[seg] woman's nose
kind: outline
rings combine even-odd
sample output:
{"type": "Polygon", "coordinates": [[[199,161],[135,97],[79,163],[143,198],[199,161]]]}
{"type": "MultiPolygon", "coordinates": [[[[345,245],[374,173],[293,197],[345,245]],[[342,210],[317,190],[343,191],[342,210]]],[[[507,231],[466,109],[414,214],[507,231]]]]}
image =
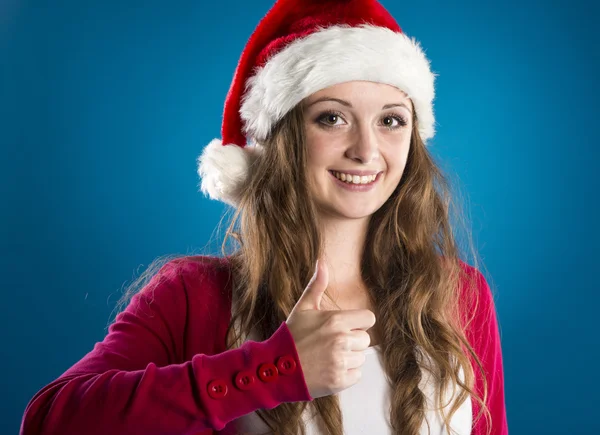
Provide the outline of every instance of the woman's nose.
{"type": "Polygon", "coordinates": [[[352,133],[352,141],[346,152],[346,157],[363,164],[368,164],[379,158],[379,152],[376,133],[367,127],[361,127],[352,133]]]}

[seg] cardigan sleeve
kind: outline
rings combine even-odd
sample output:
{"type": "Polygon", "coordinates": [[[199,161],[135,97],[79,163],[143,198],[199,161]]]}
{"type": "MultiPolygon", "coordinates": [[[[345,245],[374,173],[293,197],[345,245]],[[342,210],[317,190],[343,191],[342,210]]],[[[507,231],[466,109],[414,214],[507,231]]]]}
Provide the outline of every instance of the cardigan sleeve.
{"type": "MultiPolygon", "coordinates": [[[[472,322],[467,329],[467,337],[474,350],[481,362],[487,384],[487,396],[485,402],[491,417],[491,422],[482,415],[474,422],[472,435],[508,435],[508,429],[505,402],[503,363],[500,333],[496,310],[492,292],[485,278],[481,272],[470,266],[466,266],[467,272],[474,281],[478,297],[477,304],[471,306],[475,312],[467,313],[474,316],[472,322]]],[[[474,362],[473,366],[475,374],[475,388],[478,394],[483,398],[483,378],[478,366],[474,362]]],[[[481,408],[479,403],[473,400],[473,417],[476,418],[481,408]]]]}
{"type": "MultiPolygon", "coordinates": [[[[29,402],[22,419],[21,435],[59,434],[64,435],[96,434],[185,435],[208,429],[220,430],[230,421],[258,409],[270,409],[282,403],[311,400],[303,375],[294,341],[284,321],[270,338],[262,342],[248,341],[238,348],[211,355],[197,354],[187,361],[180,360],[189,299],[178,263],[173,260],[164,266],[118,316],[102,342],[96,344],[93,350],[54,381],[40,390],[29,402]]],[[[217,299],[213,293],[222,291],[210,280],[205,280],[206,305],[217,299]]],[[[206,331],[206,340],[214,340],[213,331],[206,331]]]]}

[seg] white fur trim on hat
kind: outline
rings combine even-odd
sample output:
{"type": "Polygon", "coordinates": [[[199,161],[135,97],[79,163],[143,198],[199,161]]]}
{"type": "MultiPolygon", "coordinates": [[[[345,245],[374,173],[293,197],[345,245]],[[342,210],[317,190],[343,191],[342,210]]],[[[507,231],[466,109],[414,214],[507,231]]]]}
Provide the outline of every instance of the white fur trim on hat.
{"type": "Polygon", "coordinates": [[[431,72],[429,62],[416,40],[387,28],[370,25],[355,27],[337,25],[325,28],[293,42],[276,54],[248,80],[240,112],[245,124],[245,133],[258,141],[264,140],[278,121],[295,106],[309,95],[333,85],[355,80],[370,81],[392,85],[405,92],[412,101],[418,117],[420,135],[424,143],[435,135],[433,107],[435,74],[431,72]]]}
{"type": "Polygon", "coordinates": [[[223,145],[221,139],[213,139],[205,148],[202,153],[197,159],[198,173],[201,179],[201,190],[204,194],[208,194],[212,199],[223,201],[235,207],[238,202],[249,173],[250,168],[262,148],[258,145],[250,145],[243,147],[233,144],[223,145]]]}

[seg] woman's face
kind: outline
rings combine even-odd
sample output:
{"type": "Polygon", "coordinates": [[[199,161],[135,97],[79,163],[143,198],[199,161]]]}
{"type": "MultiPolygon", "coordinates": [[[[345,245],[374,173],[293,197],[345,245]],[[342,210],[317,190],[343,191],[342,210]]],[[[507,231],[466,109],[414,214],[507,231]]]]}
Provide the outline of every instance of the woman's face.
{"type": "Polygon", "coordinates": [[[403,174],[409,149],[412,129],[412,103],[403,91],[389,85],[363,81],[354,81],[331,86],[307,97],[303,102],[308,160],[308,177],[311,192],[320,212],[332,217],[354,219],[370,216],[383,205],[396,188],[403,174]]]}

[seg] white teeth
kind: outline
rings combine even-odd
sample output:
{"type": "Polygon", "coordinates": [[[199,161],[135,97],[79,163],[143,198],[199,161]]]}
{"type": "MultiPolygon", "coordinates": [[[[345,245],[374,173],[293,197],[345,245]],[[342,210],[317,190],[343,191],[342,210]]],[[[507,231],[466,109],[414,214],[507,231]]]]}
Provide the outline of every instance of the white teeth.
{"type": "Polygon", "coordinates": [[[333,171],[334,176],[342,181],[346,182],[350,184],[368,184],[372,182],[376,179],[377,175],[371,175],[363,176],[347,174],[337,172],[333,171]]]}

